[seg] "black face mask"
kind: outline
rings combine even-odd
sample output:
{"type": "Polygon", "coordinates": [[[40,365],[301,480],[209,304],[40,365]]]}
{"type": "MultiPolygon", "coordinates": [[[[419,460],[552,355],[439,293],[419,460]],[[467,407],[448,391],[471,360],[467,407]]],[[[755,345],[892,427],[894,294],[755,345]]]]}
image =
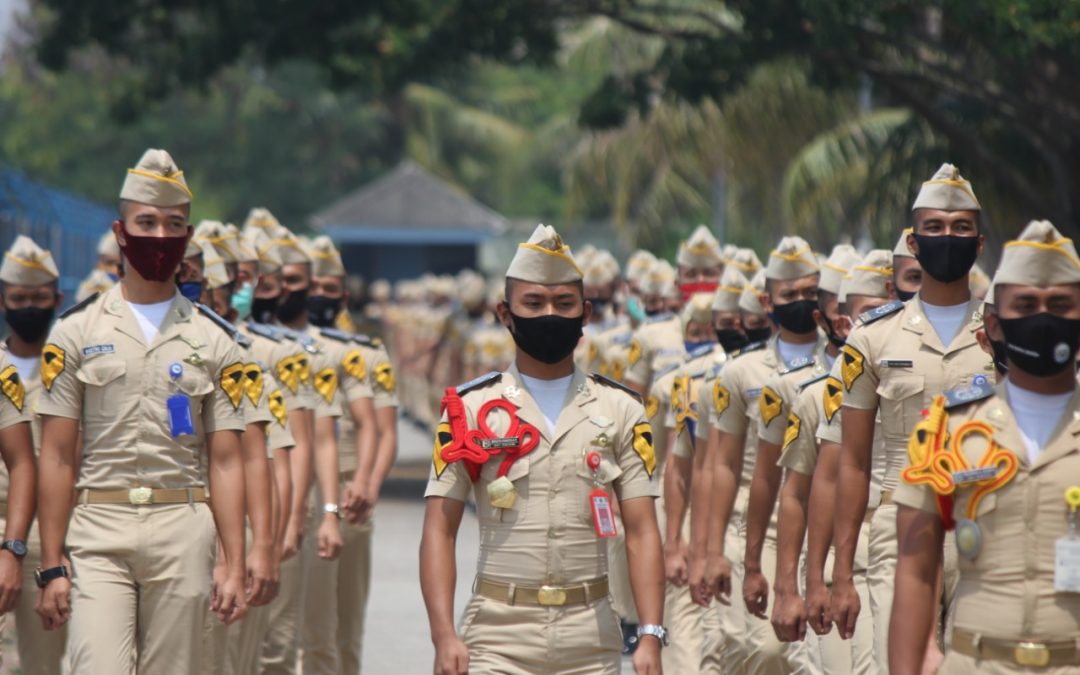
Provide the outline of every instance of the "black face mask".
{"type": "Polygon", "coordinates": [[[525,353],[543,363],[550,364],[558,363],[572,354],[582,334],[584,315],[568,318],[556,315],[548,315],[530,318],[519,317],[511,312],[513,326],[512,335],[515,342],[525,353]]]}
{"type": "Polygon", "coordinates": [[[978,236],[956,236],[952,235],[930,236],[914,234],[919,250],[917,257],[925,273],[941,283],[951,283],[959,280],[969,273],[977,258],[979,241],[978,236]]]}
{"type": "Polygon", "coordinates": [[[777,323],[783,328],[795,334],[807,334],[813,332],[816,328],[816,323],[813,316],[813,312],[818,305],[816,300],[798,300],[781,305],[774,305],[773,314],[777,323]]]}
{"type": "Polygon", "coordinates": [[[1080,320],[1064,318],[1044,312],[1039,314],[1013,319],[998,319],[1004,334],[1007,357],[1015,367],[1037,377],[1047,377],[1055,375],[1072,366],[1080,341],[1080,320]]]}
{"type": "Polygon", "coordinates": [[[267,324],[271,323],[275,320],[278,304],[281,296],[277,295],[269,298],[254,298],[252,302],[251,317],[254,322],[267,324]]]}
{"type": "Polygon", "coordinates": [[[1007,351],[1005,342],[989,339],[993,354],[993,359],[995,368],[1000,375],[1004,376],[1008,372],[1007,359],[1007,351]]]}
{"type": "Polygon", "coordinates": [[[307,300],[308,315],[310,323],[320,328],[333,326],[335,320],[340,310],[343,298],[332,298],[324,296],[310,296],[307,300]]]}
{"type": "Polygon", "coordinates": [[[281,299],[276,311],[277,317],[282,323],[289,323],[293,322],[303,314],[307,309],[308,289],[296,291],[290,291],[282,295],[281,299]]]}
{"type": "Polygon", "coordinates": [[[822,310],[822,318],[827,327],[826,334],[829,341],[838,349],[844,346],[847,341],[837,336],[832,322],[822,310]]]}
{"type": "Polygon", "coordinates": [[[55,308],[26,307],[19,309],[8,309],[5,313],[6,321],[12,330],[19,338],[28,343],[36,343],[45,336],[53,320],[55,308]]]}
{"type": "Polygon", "coordinates": [[[748,344],[765,341],[771,337],[772,332],[769,327],[762,327],[764,328],[750,329],[746,329],[746,335],[748,340],[748,344]]]}
{"type": "Polygon", "coordinates": [[[715,329],[718,340],[724,351],[730,353],[743,348],[749,343],[749,339],[743,332],[733,328],[728,328],[724,329],[715,329]]]}
{"type": "Polygon", "coordinates": [[[896,287],[896,293],[899,300],[903,302],[906,302],[914,298],[917,293],[916,291],[904,291],[896,287]]]}

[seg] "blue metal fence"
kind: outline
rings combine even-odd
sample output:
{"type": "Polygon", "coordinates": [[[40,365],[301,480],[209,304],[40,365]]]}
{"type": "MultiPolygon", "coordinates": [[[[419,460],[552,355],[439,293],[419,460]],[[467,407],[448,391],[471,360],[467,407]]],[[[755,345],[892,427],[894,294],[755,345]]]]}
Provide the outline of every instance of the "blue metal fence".
{"type": "Polygon", "coordinates": [[[67,306],[73,303],[78,285],[96,264],[98,241],[116,217],[116,209],[49,186],[13,169],[0,167],[0,250],[6,250],[18,234],[26,235],[51,252],[61,273],[60,288],[65,294],[67,306]]]}

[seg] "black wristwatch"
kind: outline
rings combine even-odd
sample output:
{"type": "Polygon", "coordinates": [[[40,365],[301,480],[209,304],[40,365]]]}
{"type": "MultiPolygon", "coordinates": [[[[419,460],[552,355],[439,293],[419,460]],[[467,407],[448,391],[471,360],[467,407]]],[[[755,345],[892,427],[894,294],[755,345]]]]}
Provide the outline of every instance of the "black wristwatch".
{"type": "Polygon", "coordinates": [[[35,570],[35,577],[36,583],[39,588],[43,589],[52,581],[58,578],[65,577],[69,577],[69,573],[67,567],[63,565],[43,570],[39,568],[35,570]]]}
{"type": "Polygon", "coordinates": [[[16,539],[4,540],[0,545],[0,549],[9,551],[19,560],[23,559],[27,554],[28,550],[25,541],[16,539]]]}

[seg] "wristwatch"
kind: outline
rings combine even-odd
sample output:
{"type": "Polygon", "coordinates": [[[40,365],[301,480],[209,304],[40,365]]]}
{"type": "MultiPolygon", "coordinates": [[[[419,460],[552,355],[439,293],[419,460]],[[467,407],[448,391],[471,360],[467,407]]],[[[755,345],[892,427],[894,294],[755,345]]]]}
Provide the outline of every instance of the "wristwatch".
{"type": "Polygon", "coordinates": [[[65,577],[69,577],[69,573],[66,567],[63,565],[42,570],[44,569],[39,568],[35,570],[35,580],[38,587],[43,589],[52,581],[58,578],[65,577]]]}
{"type": "Polygon", "coordinates": [[[27,554],[28,550],[25,541],[16,539],[2,541],[0,545],[0,549],[9,551],[19,560],[23,559],[27,554]]]}
{"type": "Polygon", "coordinates": [[[638,637],[649,635],[653,636],[659,639],[663,647],[667,647],[669,642],[668,635],[668,631],[663,626],[651,624],[639,625],[637,632],[638,637]]]}
{"type": "Polygon", "coordinates": [[[323,514],[332,514],[339,519],[342,517],[340,512],[340,508],[338,504],[334,503],[327,503],[323,505],[323,514]]]}

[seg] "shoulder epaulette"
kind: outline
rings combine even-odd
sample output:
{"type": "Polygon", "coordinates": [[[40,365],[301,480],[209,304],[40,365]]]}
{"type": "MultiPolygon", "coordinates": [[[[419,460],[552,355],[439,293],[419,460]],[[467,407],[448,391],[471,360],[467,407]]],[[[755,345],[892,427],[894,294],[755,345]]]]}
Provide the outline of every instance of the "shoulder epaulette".
{"type": "Polygon", "coordinates": [[[690,379],[699,379],[703,377],[711,371],[709,366],[693,371],[688,372],[690,379]]]}
{"type": "Polygon", "coordinates": [[[707,344],[701,345],[693,350],[688,355],[689,359],[694,359],[711,354],[714,350],[715,346],[712,342],[707,344]]]}
{"type": "Polygon", "coordinates": [[[80,302],[77,303],[60,314],[58,318],[62,319],[79,312],[83,310],[96,300],[100,296],[100,292],[96,292],[91,295],[80,302]]]}
{"type": "Polygon", "coordinates": [[[210,320],[229,335],[230,337],[246,347],[251,345],[250,340],[240,334],[236,327],[204,304],[196,302],[194,305],[201,314],[210,320]],[[243,337],[244,341],[239,340],[243,337]]]}
{"type": "Polygon", "coordinates": [[[327,327],[320,329],[320,335],[329,339],[345,343],[353,342],[354,336],[351,334],[336,328],[327,327]]]}
{"type": "Polygon", "coordinates": [[[597,383],[621,390],[630,395],[639,402],[643,402],[641,395],[632,389],[624,385],[598,373],[592,373],[590,377],[597,383]]]}
{"type": "Polygon", "coordinates": [[[501,380],[502,373],[498,371],[492,371],[456,387],[456,393],[461,396],[482,386],[501,380]]]}
{"type": "Polygon", "coordinates": [[[863,326],[874,322],[882,318],[892,314],[904,308],[904,303],[898,300],[896,300],[868,311],[860,314],[859,320],[863,326]]]}
{"type": "Polygon", "coordinates": [[[686,365],[682,363],[673,363],[657,371],[653,376],[653,381],[657,380],[666,375],[686,365]]]}
{"type": "Polygon", "coordinates": [[[751,343],[733,353],[731,358],[737,358],[746,354],[758,351],[767,347],[768,341],[763,340],[757,342],[751,343]]]}
{"type": "Polygon", "coordinates": [[[782,375],[786,375],[790,373],[798,371],[811,366],[815,363],[815,359],[811,357],[802,356],[791,359],[785,363],[785,368],[779,373],[782,375]]]}
{"type": "Polygon", "coordinates": [[[254,322],[248,322],[247,326],[250,331],[255,334],[275,342],[281,342],[284,338],[284,334],[280,331],[271,325],[254,322]]]}
{"type": "Polygon", "coordinates": [[[278,328],[285,337],[300,344],[308,353],[317,353],[318,350],[312,337],[306,333],[283,327],[278,328]]]}
{"type": "Polygon", "coordinates": [[[669,320],[675,316],[672,312],[662,312],[652,316],[647,317],[643,323],[645,325],[649,325],[669,320]]]}
{"type": "Polygon", "coordinates": [[[353,341],[360,344],[373,347],[379,347],[381,344],[381,339],[363,334],[350,334],[353,341]]]}
{"type": "Polygon", "coordinates": [[[947,391],[944,394],[946,400],[945,408],[950,409],[987,398],[994,394],[994,388],[985,377],[980,375],[975,377],[969,386],[962,387],[947,391]]]}
{"type": "Polygon", "coordinates": [[[797,390],[801,392],[802,391],[815,383],[823,380],[829,376],[829,372],[825,372],[816,376],[797,385],[797,390]]]}
{"type": "Polygon", "coordinates": [[[633,335],[630,331],[613,337],[612,342],[619,345],[624,346],[628,345],[632,341],[633,335]]]}

